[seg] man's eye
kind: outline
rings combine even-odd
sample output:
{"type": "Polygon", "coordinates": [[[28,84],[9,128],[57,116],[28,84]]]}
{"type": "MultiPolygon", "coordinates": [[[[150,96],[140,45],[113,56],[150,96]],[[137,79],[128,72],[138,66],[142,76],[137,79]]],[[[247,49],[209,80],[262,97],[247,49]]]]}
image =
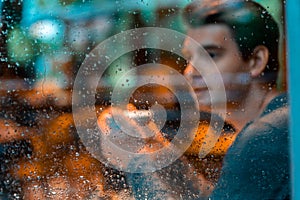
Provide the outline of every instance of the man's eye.
{"type": "Polygon", "coordinates": [[[217,53],[213,52],[208,52],[209,56],[213,59],[217,57],[217,53]]]}

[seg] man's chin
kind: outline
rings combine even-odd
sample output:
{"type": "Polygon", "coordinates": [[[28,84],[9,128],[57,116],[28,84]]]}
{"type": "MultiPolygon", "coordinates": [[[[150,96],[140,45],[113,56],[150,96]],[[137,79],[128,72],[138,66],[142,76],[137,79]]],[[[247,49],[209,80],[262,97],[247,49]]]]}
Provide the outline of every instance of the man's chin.
{"type": "Polygon", "coordinates": [[[199,111],[207,112],[211,112],[216,113],[225,111],[223,110],[225,109],[226,111],[226,102],[221,101],[219,102],[214,102],[213,106],[211,102],[212,101],[203,101],[200,100],[198,101],[199,105],[199,111]]]}

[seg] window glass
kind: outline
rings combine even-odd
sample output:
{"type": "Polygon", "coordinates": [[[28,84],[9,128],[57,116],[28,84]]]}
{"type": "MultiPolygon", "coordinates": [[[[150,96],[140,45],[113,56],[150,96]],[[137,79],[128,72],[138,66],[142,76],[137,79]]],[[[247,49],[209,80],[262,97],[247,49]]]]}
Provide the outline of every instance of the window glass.
{"type": "Polygon", "coordinates": [[[153,0],[116,1],[106,0],[2,0],[0,4],[1,15],[0,30],[0,93],[0,199],[217,199],[252,199],[256,198],[287,199],[291,197],[289,134],[289,118],[288,79],[285,1],[211,0],[167,0],[163,1],[153,0]]]}

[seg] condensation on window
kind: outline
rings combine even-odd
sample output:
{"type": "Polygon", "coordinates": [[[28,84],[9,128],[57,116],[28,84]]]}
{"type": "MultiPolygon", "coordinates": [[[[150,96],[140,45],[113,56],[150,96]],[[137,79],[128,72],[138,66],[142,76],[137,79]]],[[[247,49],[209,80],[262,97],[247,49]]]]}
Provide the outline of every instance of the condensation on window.
{"type": "MultiPolygon", "coordinates": [[[[1,13],[0,32],[0,199],[170,199],[194,199],[209,198],[221,177],[223,159],[243,128],[258,116],[245,106],[237,106],[249,83],[252,79],[243,67],[238,76],[232,76],[231,72],[218,66],[225,53],[225,48],[200,43],[199,35],[195,35],[183,17],[185,7],[195,2],[190,0],[161,1],[139,0],[130,1],[120,0],[16,0],[12,1],[2,0],[0,4],[1,13]],[[237,111],[240,116],[252,116],[238,125],[229,120],[237,111]],[[220,70],[216,76],[209,75],[208,67],[220,70]],[[199,65],[204,66],[197,76],[190,76],[199,65]],[[206,105],[205,95],[211,100],[209,109],[200,106],[206,105]],[[199,95],[204,88],[203,83],[212,93],[199,95]],[[240,93],[235,92],[236,88],[244,83],[245,87],[240,93]],[[222,85],[218,82],[222,78],[222,85]],[[225,106],[218,110],[220,105],[225,106]]],[[[270,2],[259,0],[279,25],[280,36],[277,41],[279,45],[279,70],[276,88],[282,92],[287,90],[286,67],[284,2],[278,0],[270,2]]],[[[223,2],[202,0],[199,5],[212,5],[223,2]]],[[[234,37],[222,35],[222,41],[235,41],[234,37]]],[[[224,1],[226,5],[231,5],[230,1],[224,1]]],[[[239,40],[249,40],[246,36],[239,40]]],[[[283,97],[276,101],[286,101],[283,97]]],[[[208,32],[201,32],[204,36],[208,32]]]]}

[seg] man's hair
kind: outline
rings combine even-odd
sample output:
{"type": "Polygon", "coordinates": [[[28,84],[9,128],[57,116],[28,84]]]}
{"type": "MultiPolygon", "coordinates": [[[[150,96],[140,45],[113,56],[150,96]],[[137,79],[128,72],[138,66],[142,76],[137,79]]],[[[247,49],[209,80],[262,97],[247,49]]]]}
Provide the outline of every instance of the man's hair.
{"type": "Polygon", "coordinates": [[[241,53],[244,60],[246,60],[250,58],[255,48],[260,45],[263,45],[267,47],[269,51],[269,59],[266,67],[262,74],[265,80],[274,83],[276,82],[279,66],[278,55],[279,29],[277,23],[268,11],[259,4],[251,1],[239,1],[219,3],[219,1],[207,1],[203,0],[201,1],[197,1],[190,4],[184,9],[183,14],[184,21],[192,28],[195,28],[210,24],[223,24],[229,27],[241,53]]]}

